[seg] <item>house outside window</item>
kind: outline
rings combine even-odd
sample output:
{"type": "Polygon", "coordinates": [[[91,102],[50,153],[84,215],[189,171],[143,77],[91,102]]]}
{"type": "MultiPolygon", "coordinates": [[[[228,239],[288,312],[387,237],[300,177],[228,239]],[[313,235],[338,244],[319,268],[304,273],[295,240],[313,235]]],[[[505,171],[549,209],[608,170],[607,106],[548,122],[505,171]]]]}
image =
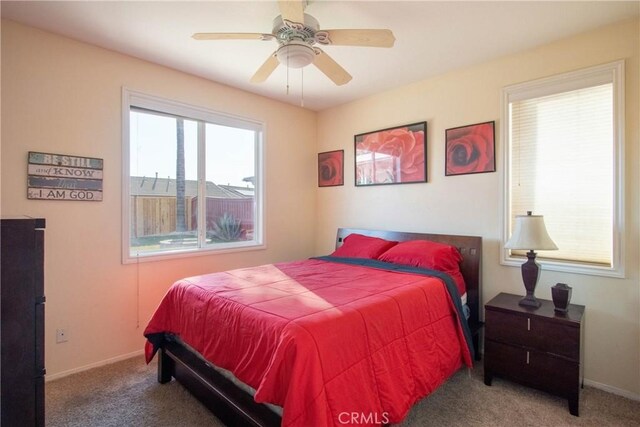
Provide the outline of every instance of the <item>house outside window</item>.
{"type": "Polygon", "coordinates": [[[123,263],[215,252],[263,248],[262,123],[220,113],[123,89],[123,263]]]}
{"type": "Polygon", "coordinates": [[[586,69],[503,88],[502,121],[505,146],[503,234],[501,263],[508,265],[521,265],[524,251],[506,251],[503,246],[511,234],[515,216],[531,211],[535,214],[543,215],[548,232],[558,247],[558,251],[540,251],[538,260],[544,263],[547,270],[624,277],[624,202],[624,61],[619,61],[586,69]]]}

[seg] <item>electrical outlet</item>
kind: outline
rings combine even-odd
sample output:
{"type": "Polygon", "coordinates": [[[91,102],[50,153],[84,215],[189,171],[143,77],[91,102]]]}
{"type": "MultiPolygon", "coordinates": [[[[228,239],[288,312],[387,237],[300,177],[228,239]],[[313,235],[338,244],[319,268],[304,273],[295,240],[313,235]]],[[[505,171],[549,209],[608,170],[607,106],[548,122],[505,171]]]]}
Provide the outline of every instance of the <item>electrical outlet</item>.
{"type": "Polygon", "coordinates": [[[56,343],[60,343],[67,342],[68,340],[68,334],[66,329],[57,329],[56,332],[56,343]]]}

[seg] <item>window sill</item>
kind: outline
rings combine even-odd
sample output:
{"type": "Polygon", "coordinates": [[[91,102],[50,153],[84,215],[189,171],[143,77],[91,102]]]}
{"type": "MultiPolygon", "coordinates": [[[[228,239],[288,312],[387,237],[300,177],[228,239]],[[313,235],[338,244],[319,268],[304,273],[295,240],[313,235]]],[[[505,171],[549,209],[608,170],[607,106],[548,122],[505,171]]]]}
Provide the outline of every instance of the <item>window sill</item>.
{"type": "MultiPolygon", "coordinates": [[[[618,266],[618,268],[572,263],[539,259],[535,259],[541,265],[543,270],[586,275],[610,277],[623,279],[625,278],[623,266],[618,266]]],[[[506,257],[502,257],[500,261],[500,265],[515,267],[521,267],[524,262],[526,262],[526,258],[506,257]]]]}
{"type": "Polygon", "coordinates": [[[246,244],[223,248],[203,248],[181,249],[167,251],[149,252],[137,255],[123,255],[122,264],[134,264],[142,262],[150,262],[167,260],[203,256],[241,252],[260,250],[266,249],[266,244],[262,243],[249,242],[246,244]]]}

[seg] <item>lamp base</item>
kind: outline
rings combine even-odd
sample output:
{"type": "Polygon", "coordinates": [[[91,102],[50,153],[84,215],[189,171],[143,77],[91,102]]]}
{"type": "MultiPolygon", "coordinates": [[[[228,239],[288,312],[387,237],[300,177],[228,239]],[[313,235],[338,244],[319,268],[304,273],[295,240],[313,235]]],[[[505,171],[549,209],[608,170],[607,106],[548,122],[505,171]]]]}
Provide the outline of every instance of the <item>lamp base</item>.
{"type": "Polygon", "coordinates": [[[538,308],[541,306],[541,302],[536,299],[534,295],[527,295],[519,301],[519,305],[524,306],[538,308]]]}
{"type": "Polygon", "coordinates": [[[539,308],[542,304],[535,298],[534,294],[540,271],[539,265],[536,261],[536,254],[533,250],[527,251],[527,260],[521,267],[523,281],[526,291],[526,295],[519,303],[518,305],[535,308],[539,308]]]}

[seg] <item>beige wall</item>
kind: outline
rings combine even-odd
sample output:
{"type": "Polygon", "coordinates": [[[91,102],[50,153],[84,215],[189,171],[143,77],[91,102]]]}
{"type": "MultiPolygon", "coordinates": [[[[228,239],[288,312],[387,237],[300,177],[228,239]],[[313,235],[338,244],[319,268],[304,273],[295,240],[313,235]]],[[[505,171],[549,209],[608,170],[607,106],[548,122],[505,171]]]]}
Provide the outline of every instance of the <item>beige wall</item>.
{"type": "Polygon", "coordinates": [[[484,238],[483,281],[483,298],[485,302],[501,291],[522,294],[523,288],[519,268],[500,266],[499,261],[500,218],[502,158],[498,158],[497,173],[444,177],[444,129],[496,119],[497,151],[500,155],[504,147],[500,127],[500,90],[505,86],[620,59],[626,60],[626,193],[626,255],[627,279],[621,279],[543,271],[536,295],[550,300],[550,286],[560,281],[573,285],[573,302],[586,305],[585,375],[587,380],[640,399],[640,315],[638,198],[639,168],[639,24],[637,20],[619,24],[476,66],[432,78],[322,112],[318,116],[318,151],[345,149],[345,183],[344,187],[320,188],[317,193],[318,219],[316,252],[327,253],[333,245],[335,230],[338,226],[479,235],[484,238]],[[353,180],[353,135],[364,132],[424,120],[428,121],[428,183],[354,188],[353,180]]]}
{"type": "Polygon", "coordinates": [[[141,350],[143,345],[142,331],[149,317],[170,284],[179,277],[313,255],[316,175],[316,113],[234,89],[157,65],[7,21],[2,21],[2,89],[1,205],[2,215],[27,215],[46,218],[46,367],[50,378],[62,373],[141,350]],[[266,250],[127,265],[121,265],[121,86],[154,95],[266,122],[266,250]],[[37,201],[26,199],[26,174],[27,154],[29,150],[104,158],[104,202],[37,201]],[[69,342],[55,344],[55,328],[68,328],[69,342]]]}
{"type": "Polygon", "coordinates": [[[49,377],[139,351],[142,346],[142,328],[169,285],[177,278],[206,272],[327,253],[332,249],[336,227],[347,226],[479,235],[484,237],[484,302],[502,291],[522,293],[519,269],[499,265],[501,158],[496,173],[444,178],[443,136],[445,128],[496,119],[498,153],[502,148],[499,121],[499,95],[503,86],[622,58],[626,59],[627,97],[626,163],[627,279],[622,279],[544,272],[536,295],[550,299],[550,285],[563,280],[574,287],[573,302],[587,305],[586,330],[586,379],[638,398],[640,394],[640,312],[638,204],[639,21],[620,24],[543,47],[423,81],[318,114],[247,93],[166,68],[7,21],[2,21],[2,85],[1,210],[3,215],[23,214],[46,217],[46,291],[47,295],[46,360],[49,377]],[[266,122],[266,191],[267,250],[128,265],[120,264],[121,198],[121,86],[266,122]],[[385,187],[355,188],[353,184],[353,134],[421,120],[428,121],[428,183],[385,187]],[[26,200],[26,152],[32,150],[97,157],[105,159],[104,201],[99,203],[26,200]],[[345,148],[345,186],[316,189],[316,152],[345,148]],[[63,344],[55,344],[55,328],[68,328],[70,341],[63,344]]]}

